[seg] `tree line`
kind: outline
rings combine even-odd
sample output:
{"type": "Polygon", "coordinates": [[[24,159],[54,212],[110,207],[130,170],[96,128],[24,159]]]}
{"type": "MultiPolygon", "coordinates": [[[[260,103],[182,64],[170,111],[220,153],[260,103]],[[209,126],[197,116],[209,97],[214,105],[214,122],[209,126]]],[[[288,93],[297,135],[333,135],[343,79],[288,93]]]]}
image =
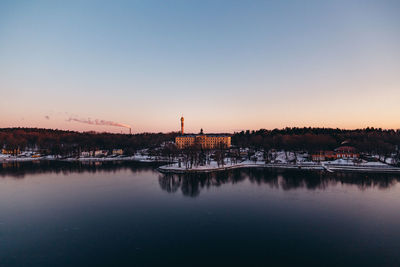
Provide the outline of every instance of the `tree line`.
{"type": "MultiPolygon", "coordinates": [[[[248,131],[235,132],[232,136],[232,144],[236,147],[245,147],[268,150],[272,149],[296,151],[304,150],[312,153],[321,150],[332,150],[347,141],[361,152],[381,155],[395,153],[400,149],[400,130],[386,130],[378,128],[369,128],[353,130],[349,130],[326,128],[295,128],[269,130],[263,129],[255,131],[248,131]]],[[[147,148],[151,150],[160,147],[162,143],[174,141],[179,132],[160,133],[120,134],[88,132],[81,132],[36,128],[0,128],[0,148],[13,149],[19,148],[22,150],[27,148],[47,150],[50,154],[68,155],[87,150],[123,148],[126,154],[133,154],[136,150],[147,148]]]]}
{"type": "Polygon", "coordinates": [[[379,128],[367,128],[363,129],[349,130],[326,128],[310,128],[312,127],[298,128],[290,128],[269,130],[261,129],[257,131],[243,131],[233,134],[232,139],[232,143],[239,147],[245,147],[262,148],[266,150],[275,149],[297,151],[302,150],[310,152],[316,152],[322,150],[333,150],[345,142],[358,149],[358,151],[372,154],[388,154],[397,152],[400,147],[400,130],[386,130],[379,128]]]}
{"type": "Polygon", "coordinates": [[[80,151],[99,150],[97,149],[108,150],[122,148],[127,155],[131,155],[140,149],[147,148],[151,149],[158,147],[164,142],[173,140],[178,133],[151,133],[129,134],[98,133],[94,132],[80,132],[59,130],[36,128],[2,128],[0,131],[0,147],[7,149],[25,149],[46,150],[48,154],[61,155],[71,155],[79,153],[80,151]]]}

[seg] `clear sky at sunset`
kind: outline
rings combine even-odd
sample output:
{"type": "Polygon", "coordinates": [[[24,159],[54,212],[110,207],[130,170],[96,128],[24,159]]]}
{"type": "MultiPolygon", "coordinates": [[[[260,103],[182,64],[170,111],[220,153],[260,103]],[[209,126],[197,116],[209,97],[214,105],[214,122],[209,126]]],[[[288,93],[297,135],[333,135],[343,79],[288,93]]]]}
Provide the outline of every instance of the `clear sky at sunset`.
{"type": "Polygon", "coordinates": [[[201,127],[207,132],[230,132],[249,129],[315,126],[321,127],[360,128],[369,126],[400,129],[400,1],[187,1],[0,1],[0,127],[41,127],[84,131],[88,130],[118,132],[128,130],[118,127],[83,124],[76,120],[104,120],[132,125],[132,132],[179,131],[181,114],[185,116],[185,127],[188,132],[198,132],[201,127]]]}

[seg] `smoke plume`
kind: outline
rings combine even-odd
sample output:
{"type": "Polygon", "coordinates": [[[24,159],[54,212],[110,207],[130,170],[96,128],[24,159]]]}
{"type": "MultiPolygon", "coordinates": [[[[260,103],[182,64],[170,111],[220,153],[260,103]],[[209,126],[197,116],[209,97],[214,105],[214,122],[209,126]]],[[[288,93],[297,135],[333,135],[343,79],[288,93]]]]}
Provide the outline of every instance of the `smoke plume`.
{"type": "Polygon", "coordinates": [[[98,125],[113,126],[118,127],[131,128],[131,126],[126,124],[110,121],[96,119],[94,120],[89,119],[91,118],[86,119],[74,118],[70,117],[67,121],[71,122],[71,121],[83,123],[93,125],[98,125]]]}

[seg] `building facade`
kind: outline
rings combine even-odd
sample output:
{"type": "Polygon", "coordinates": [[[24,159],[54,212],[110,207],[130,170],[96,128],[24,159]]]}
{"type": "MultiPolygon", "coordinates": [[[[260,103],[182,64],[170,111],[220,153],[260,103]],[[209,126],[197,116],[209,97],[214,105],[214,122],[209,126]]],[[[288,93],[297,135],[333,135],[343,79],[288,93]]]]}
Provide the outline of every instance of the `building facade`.
{"type": "Polygon", "coordinates": [[[213,149],[223,146],[221,147],[229,148],[231,145],[231,136],[224,134],[200,134],[196,135],[192,134],[188,134],[184,135],[180,135],[175,138],[175,143],[179,149],[182,149],[186,147],[197,145],[205,149],[213,149]]]}
{"type": "Polygon", "coordinates": [[[175,143],[178,148],[181,149],[188,147],[197,145],[204,149],[214,149],[219,147],[223,147],[228,148],[231,146],[231,136],[227,134],[203,134],[202,130],[201,133],[196,135],[197,134],[184,134],[184,119],[182,116],[180,120],[181,122],[181,128],[180,135],[175,138],[175,143]]]}
{"type": "Polygon", "coordinates": [[[113,149],[112,152],[113,155],[123,155],[124,151],[123,153],[123,149],[113,149]]]}
{"type": "Polygon", "coordinates": [[[17,149],[2,149],[1,153],[4,154],[13,155],[17,155],[21,154],[21,152],[19,148],[17,149]]]}
{"type": "Polygon", "coordinates": [[[350,146],[343,146],[338,148],[333,151],[321,151],[312,155],[312,160],[315,161],[322,161],[340,159],[355,159],[359,158],[359,154],[355,148],[350,146]]]}
{"type": "Polygon", "coordinates": [[[359,154],[355,148],[350,146],[342,146],[336,149],[335,148],[336,156],[337,158],[352,159],[359,158],[359,154]]]}

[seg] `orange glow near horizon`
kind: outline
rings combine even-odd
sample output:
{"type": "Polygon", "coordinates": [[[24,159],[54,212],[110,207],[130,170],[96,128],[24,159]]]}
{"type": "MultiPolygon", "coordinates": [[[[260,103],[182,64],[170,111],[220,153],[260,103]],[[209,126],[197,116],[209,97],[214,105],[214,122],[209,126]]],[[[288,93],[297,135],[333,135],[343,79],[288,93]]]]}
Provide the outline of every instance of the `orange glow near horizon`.
{"type": "MultiPolygon", "coordinates": [[[[234,120],[233,125],[229,120],[225,123],[220,123],[217,119],[195,118],[185,117],[185,133],[198,133],[202,127],[206,133],[231,133],[240,131],[266,129],[271,130],[276,128],[281,129],[287,127],[310,127],[329,128],[352,129],[360,129],[370,127],[395,130],[400,129],[399,125],[394,122],[390,118],[386,120],[371,119],[365,120],[360,120],[357,124],[353,123],[350,119],[339,122],[331,121],[326,120],[323,124],[312,120],[306,121],[280,121],[279,118],[272,118],[268,121],[255,118],[251,120],[234,120]]],[[[0,124],[0,128],[17,127],[48,128],[53,129],[67,130],[83,132],[90,131],[101,132],[120,133],[129,134],[129,128],[101,125],[93,125],[53,118],[46,119],[35,119],[31,117],[27,117],[22,119],[16,123],[9,119],[2,120],[0,124]]],[[[153,123],[147,120],[144,122],[133,123],[132,133],[153,132],[180,132],[180,117],[176,116],[175,120],[155,120],[153,123]]]]}
{"type": "Polygon", "coordinates": [[[83,131],[130,132],[126,125],[132,125],[132,133],[180,131],[180,116],[185,116],[185,132],[199,132],[202,127],[206,133],[231,133],[235,131],[308,126],[352,129],[370,127],[390,129],[400,129],[400,35],[399,4],[394,1],[349,2],[344,5],[335,1],[320,1],[307,5],[295,2],[288,3],[259,1],[250,5],[244,1],[225,9],[226,4],[196,4],[174,3],[181,8],[164,9],[165,17],[152,5],[134,3],[118,9],[99,5],[95,13],[90,5],[81,6],[66,0],[56,6],[33,1],[22,5],[11,1],[0,9],[0,127],[36,127],[83,131]],[[215,5],[219,5],[224,12],[215,12],[215,5]]]}

